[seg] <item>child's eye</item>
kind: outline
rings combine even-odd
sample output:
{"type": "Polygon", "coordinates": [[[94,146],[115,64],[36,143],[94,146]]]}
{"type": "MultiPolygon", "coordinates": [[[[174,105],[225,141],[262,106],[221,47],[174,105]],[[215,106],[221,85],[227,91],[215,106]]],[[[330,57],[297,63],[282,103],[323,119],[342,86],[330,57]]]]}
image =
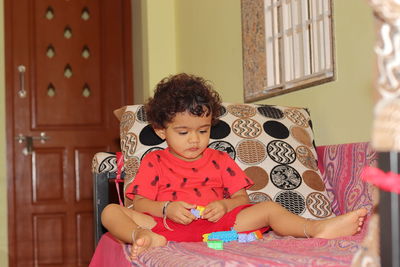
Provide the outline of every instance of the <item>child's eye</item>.
{"type": "Polygon", "coordinates": [[[180,132],[177,134],[182,135],[186,135],[188,133],[186,132],[180,132]]]}
{"type": "Polygon", "coordinates": [[[208,130],[200,130],[200,133],[203,134],[208,133],[208,130]]]}

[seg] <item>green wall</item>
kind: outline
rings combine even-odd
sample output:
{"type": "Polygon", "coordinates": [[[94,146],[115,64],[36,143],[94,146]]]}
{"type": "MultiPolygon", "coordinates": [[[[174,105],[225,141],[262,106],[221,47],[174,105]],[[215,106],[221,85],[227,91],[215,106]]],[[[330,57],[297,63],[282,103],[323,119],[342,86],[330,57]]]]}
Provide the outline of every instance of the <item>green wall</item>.
{"type": "MultiPolygon", "coordinates": [[[[140,103],[151,94],[156,83],[165,76],[183,71],[203,76],[213,82],[225,101],[230,102],[243,102],[243,92],[240,1],[239,0],[132,0],[133,26],[135,103],[140,103]]],[[[311,110],[317,145],[365,141],[369,140],[372,121],[373,60],[374,28],[370,9],[365,0],[353,0],[351,1],[334,1],[337,67],[337,81],[262,101],[257,103],[276,104],[307,107],[311,110]]],[[[0,266],[8,266],[7,246],[7,216],[5,138],[4,31],[0,31],[0,93],[0,262],[0,266]]],[[[3,0],[0,0],[0,18],[4,18],[3,11],[3,0]]],[[[3,19],[0,19],[0,27],[3,28],[3,19]]]]}
{"type": "MultiPolygon", "coordinates": [[[[310,109],[313,120],[317,145],[364,141],[369,140],[372,117],[372,98],[373,84],[372,80],[373,62],[374,27],[371,11],[366,1],[358,0],[350,1],[334,1],[334,11],[336,42],[337,70],[337,81],[261,101],[257,103],[276,104],[305,107],[310,109]]],[[[176,10],[178,46],[177,63],[177,72],[186,71],[201,75],[213,81],[225,102],[243,102],[242,50],[241,41],[241,13],[239,0],[204,0],[200,1],[192,0],[177,0],[176,10]]]]}
{"type": "MultiPolygon", "coordinates": [[[[167,0],[168,4],[162,0],[151,0],[152,6],[142,7],[141,12],[149,15],[144,23],[148,25],[147,34],[156,38],[147,38],[148,43],[145,48],[148,58],[144,58],[141,65],[135,65],[136,70],[146,67],[151,76],[140,84],[135,83],[136,89],[141,88],[140,95],[134,102],[140,103],[150,95],[156,83],[167,74],[179,72],[188,72],[203,76],[212,81],[225,102],[243,102],[243,90],[240,0],[167,0]],[[171,11],[169,19],[158,3],[168,6],[171,11]],[[169,57],[175,64],[163,59],[168,55],[174,54],[175,58],[169,57]],[[175,46],[166,47],[162,45],[165,41],[168,45],[175,42],[175,46]],[[171,24],[174,19],[175,25],[171,24]]],[[[336,81],[265,100],[256,103],[275,104],[305,107],[310,109],[313,121],[317,145],[366,141],[370,140],[370,133],[372,124],[374,55],[373,50],[375,35],[372,14],[367,2],[360,0],[334,1],[337,77],[336,81]]],[[[135,54],[144,55],[136,46],[135,54]]],[[[146,3],[144,0],[132,0],[136,2],[146,3]]],[[[146,39],[146,34],[142,33],[141,38],[146,39]]]]}
{"type": "MultiPolygon", "coordinates": [[[[8,266],[8,253],[7,216],[7,196],[6,161],[6,148],[5,105],[5,78],[4,45],[4,30],[0,30],[0,266],[8,266]]],[[[0,0],[0,29],[4,29],[4,17],[3,0],[0,0]]]]}
{"type": "Polygon", "coordinates": [[[135,90],[134,94],[136,103],[141,103],[152,94],[152,89],[159,80],[176,72],[176,61],[177,55],[175,9],[175,0],[158,0],[154,1],[138,0],[132,0],[133,34],[133,38],[134,86],[135,90]]]}

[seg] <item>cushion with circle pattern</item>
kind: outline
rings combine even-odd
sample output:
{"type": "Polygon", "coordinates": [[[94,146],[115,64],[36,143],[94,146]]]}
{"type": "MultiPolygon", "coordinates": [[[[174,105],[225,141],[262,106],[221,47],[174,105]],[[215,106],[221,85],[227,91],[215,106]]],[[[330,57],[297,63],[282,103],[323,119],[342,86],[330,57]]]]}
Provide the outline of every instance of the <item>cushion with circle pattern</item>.
{"type": "MultiPolygon", "coordinates": [[[[310,115],[307,109],[272,105],[238,104],[223,103],[223,111],[219,121],[211,130],[209,147],[226,152],[230,155],[253,181],[254,185],[247,191],[252,203],[271,200],[276,201],[293,213],[307,218],[318,219],[334,216],[324,183],[318,167],[311,120],[310,115]]],[[[140,162],[144,155],[151,151],[166,148],[166,142],[157,136],[147,121],[143,105],[129,105],[114,112],[120,120],[121,147],[125,163],[125,189],[132,182],[138,169],[140,162]]]]}

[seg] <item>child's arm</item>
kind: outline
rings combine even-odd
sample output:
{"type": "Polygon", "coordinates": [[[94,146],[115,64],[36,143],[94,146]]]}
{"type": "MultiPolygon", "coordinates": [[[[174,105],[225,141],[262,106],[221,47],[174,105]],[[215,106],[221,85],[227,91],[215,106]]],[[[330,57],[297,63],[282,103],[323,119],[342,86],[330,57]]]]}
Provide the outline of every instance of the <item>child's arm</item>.
{"type": "MultiPolygon", "coordinates": [[[[183,201],[175,201],[169,203],[165,210],[166,212],[166,216],[173,221],[179,223],[184,224],[188,224],[192,222],[196,217],[188,210],[197,206],[183,201]]],[[[165,204],[166,206],[167,201],[156,201],[148,199],[137,194],[134,199],[134,208],[136,211],[144,213],[145,212],[157,217],[163,217],[163,211],[165,204]]]]}
{"type": "Polygon", "coordinates": [[[233,194],[232,194],[231,198],[227,199],[220,200],[209,203],[204,210],[202,218],[212,222],[216,222],[217,221],[224,215],[228,212],[241,205],[249,204],[249,198],[247,193],[245,189],[240,189],[240,190],[233,194]]]}

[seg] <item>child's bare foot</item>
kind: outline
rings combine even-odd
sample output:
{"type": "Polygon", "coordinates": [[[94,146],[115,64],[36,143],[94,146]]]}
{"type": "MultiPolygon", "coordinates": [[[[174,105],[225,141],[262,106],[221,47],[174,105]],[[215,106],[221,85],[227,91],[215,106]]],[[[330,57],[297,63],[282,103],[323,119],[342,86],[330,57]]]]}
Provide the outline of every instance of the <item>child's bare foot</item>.
{"type": "Polygon", "coordinates": [[[346,236],[350,236],[360,232],[367,212],[366,208],[360,208],[360,209],[338,216],[330,219],[318,221],[313,221],[306,226],[308,226],[307,230],[311,233],[312,237],[330,239],[346,236]]]}
{"type": "Polygon", "coordinates": [[[132,235],[133,243],[132,242],[131,253],[131,258],[132,260],[137,258],[141,253],[150,248],[162,246],[165,246],[167,242],[164,236],[159,235],[154,233],[150,230],[141,228],[137,228],[132,235]]]}

